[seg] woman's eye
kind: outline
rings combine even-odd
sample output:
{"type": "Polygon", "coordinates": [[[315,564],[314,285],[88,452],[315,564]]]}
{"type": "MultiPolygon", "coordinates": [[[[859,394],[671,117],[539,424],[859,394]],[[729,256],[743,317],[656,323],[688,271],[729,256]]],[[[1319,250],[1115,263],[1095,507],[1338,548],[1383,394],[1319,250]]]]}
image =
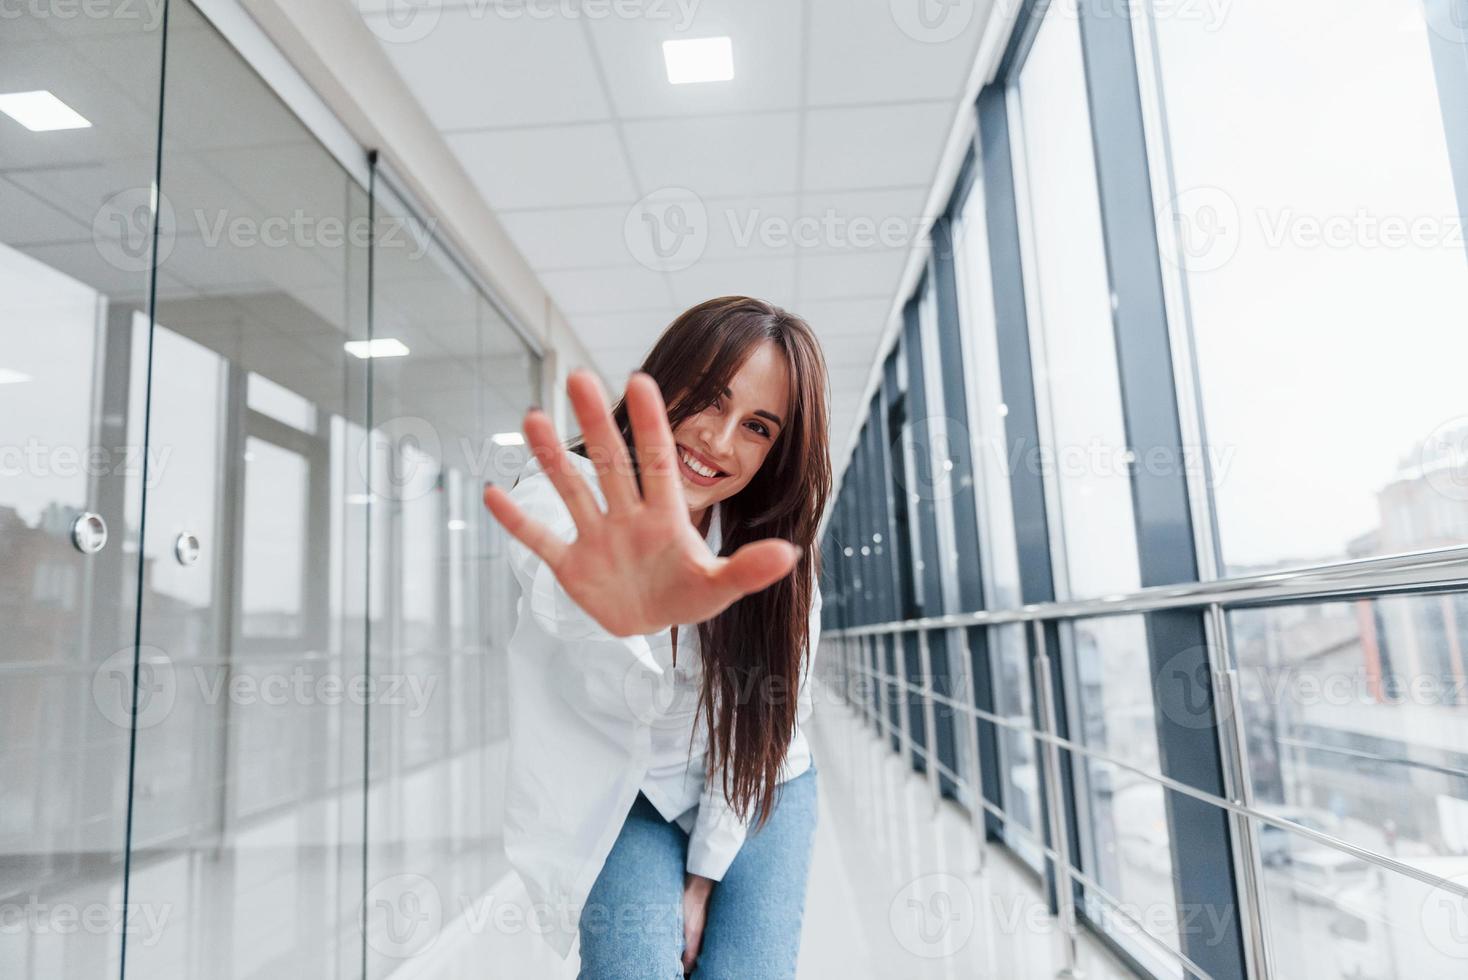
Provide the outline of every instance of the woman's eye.
{"type": "Polygon", "coordinates": [[[770,431],[767,426],[760,422],[751,422],[750,425],[762,435],[767,437],[770,435],[770,431]]]}

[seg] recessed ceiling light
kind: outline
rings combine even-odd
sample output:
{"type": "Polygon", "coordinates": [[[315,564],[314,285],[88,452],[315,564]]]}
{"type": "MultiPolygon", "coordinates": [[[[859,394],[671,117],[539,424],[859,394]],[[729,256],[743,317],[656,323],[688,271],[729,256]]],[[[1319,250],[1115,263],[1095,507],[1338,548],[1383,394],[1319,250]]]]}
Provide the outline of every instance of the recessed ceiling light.
{"type": "Polygon", "coordinates": [[[0,110],[33,132],[37,132],[89,128],[93,124],[63,102],[49,91],[39,90],[25,92],[0,94],[0,110]]]}
{"type": "Polygon", "coordinates": [[[494,434],[491,439],[494,444],[501,446],[517,446],[524,445],[525,441],[523,434],[519,432],[511,431],[509,432],[503,432],[494,434]]]}
{"type": "Polygon", "coordinates": [[[32,378],[25,373],[12,369],[4,368],[0,368],[0,384],[13,384],[29,382],[32,378]]]}
{"type": "Polygon", "coordinates": [[[410,351],[402,342],[394,338],[380,338],[369,341],[354,341],[346,342],[344,346],[348,352],[362,359],[406,356],[410,351]]]}
{"type": "Polygon", "coordinates": [[[663,41],[663,50],[669,83],[676,84],[731,80],[734,76],[731,39],[725,36],[707,38],[663,41]]]}

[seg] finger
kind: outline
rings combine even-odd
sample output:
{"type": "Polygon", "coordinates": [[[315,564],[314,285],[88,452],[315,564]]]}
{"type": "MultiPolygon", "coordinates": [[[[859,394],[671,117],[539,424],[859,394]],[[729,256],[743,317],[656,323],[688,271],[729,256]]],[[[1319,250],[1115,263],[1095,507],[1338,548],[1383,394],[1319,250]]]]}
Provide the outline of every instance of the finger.
{"type": "Polygon", "coordinates": [[[685,928],[685,944],[682,959],[682,966],[685,974],[691,973],[695,966],[701,944],[701,937],[702,929],[689,926],[685,928]]]}
{"type": "Polygon", "coordinates": [[[485,486],[483,495],[486,506],[509,533],[542,559],[553,572],[560,567],[569,546],[545,526],[526,515],[516,502],[500,487],[490,484],[485,486]]]}
{"type": "Polygon", "coordinates": [[[523,427],[534,454],[567,507],[580,533],[595,525],[601,518],[601,510],[590,488],[558,439],[553,425],[546,414],[536,408],[526,413],[523,427]]]}
{"type": "Polygon", "coordinates": [[[641,476],[643,498],[650,505],[661,508],[686,508],[680,478],[676,470],[675,446],[664,401],[656,383],[649,374],[638,371],[629,379],[626,398],[641,476]]]}
{"type": "Polygon", "coordinates": [[[771,538],[745,544],[727,558],[719,559],[710,579],[717,585],[736,594],[736,598],[762,590],[790,573],[799,559],[801,550],[791,543],[782,539],[771,538]]]}
{"type": "Polygon", "coordinates": [[[602,386],[593,372],[578,368],[568,377],[567,390],[585,440],[588,454],[597,469],[601,488],[606,498],[608,513],[615,513],[632,509],[639,501],[628,448],[611,414],[602,386]]]}

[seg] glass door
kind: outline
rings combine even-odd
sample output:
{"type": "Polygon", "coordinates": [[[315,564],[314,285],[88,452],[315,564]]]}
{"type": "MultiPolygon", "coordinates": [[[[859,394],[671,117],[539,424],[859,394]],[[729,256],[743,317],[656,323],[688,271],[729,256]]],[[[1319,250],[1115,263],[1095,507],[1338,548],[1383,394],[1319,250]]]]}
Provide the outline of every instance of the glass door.
{"type": "MultiPolygon", "coordinates": [[[[6,16],[0,35],[0,316],[0,898],[0,975],[16,979],[115,975],[122,937],[138,539],[142,511],[145,367],[133,355],[147,337],[152,229],[150,190],[155,174],[161,35],[148,19],[29,17],[6,16]]],[[[138,687],[140,713],[156,712],[164,699],[150,673],[138,687]]],[[[142,940],[157,923],[141,915],[129,923],[130,936],[142,940]]]]}
{"type": "Polygon", "coordinates": [[[367,361],[353,353],[367,338],[369,197],[192,4],[170,5],[160,201],[176,218],[176,230],[159,250],[158,289],[151,355],[150,446],[167,460],[148,495],[139,633],[141,648],[172,687],[170,711],[138,722],[130,890],[134,900],[170,911],[158,942],[128,946],[126,975],[165,978],[361,977],[364,951],[358,920],[363,891],[364,725],[370,697],[365,663],[366,477],[361,454],[367,422],[367,361]]]}

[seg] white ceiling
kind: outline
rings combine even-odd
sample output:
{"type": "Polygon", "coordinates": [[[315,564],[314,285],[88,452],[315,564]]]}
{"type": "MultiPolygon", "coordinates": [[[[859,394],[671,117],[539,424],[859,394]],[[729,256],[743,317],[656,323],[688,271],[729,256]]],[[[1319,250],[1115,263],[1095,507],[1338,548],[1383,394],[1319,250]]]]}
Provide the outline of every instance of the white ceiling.
{"type": "Polygon", "coordinates": [[[927,0],[605,0],[355,0],[393,63],[608,377],[623,379],[675,314],[710,296],[732,293],[758,295],[806,317],[822,337],[832,377],[833,436],[849,430],[910,249],[911,229],[918,222],[975,56],[988,2],[943,4],[927,0]],[[664,75],[662,40],[731,36],[736,76],[730,81],[672,86],[664,75]],[[681,219],[694,232],[668,262],[651,252],[644,221],[681,219]],[[956,37],[903,28],[924,3],[930,13],[968,18],[956,37]],[[805,218],[813,238],[799,243],[769,237],[805,218]],[[669,196],[681,211],[665,212],[669,196]]]}

